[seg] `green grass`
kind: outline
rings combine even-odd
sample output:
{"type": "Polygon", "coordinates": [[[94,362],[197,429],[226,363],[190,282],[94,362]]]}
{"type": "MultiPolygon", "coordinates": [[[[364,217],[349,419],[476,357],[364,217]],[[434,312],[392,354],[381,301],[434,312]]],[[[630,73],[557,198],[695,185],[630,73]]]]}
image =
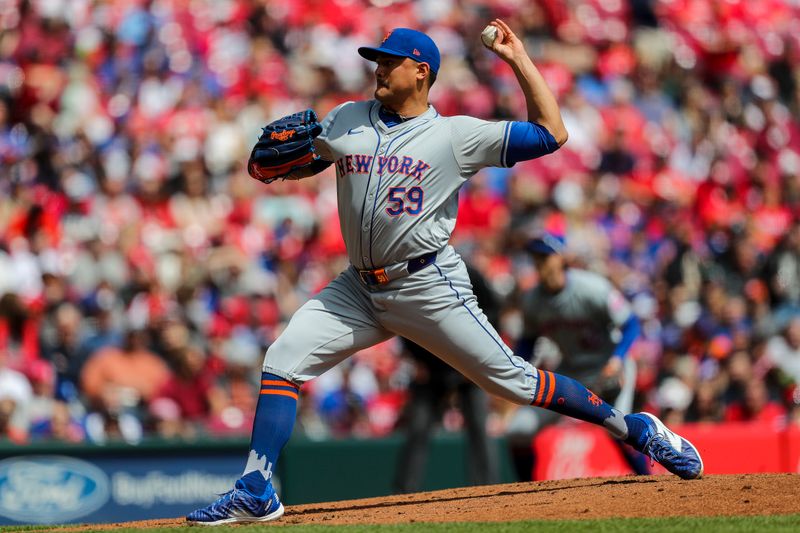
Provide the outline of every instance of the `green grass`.
{"type": "MultiPolygon", "coordinates": [[[[499,523],[421,523],[375,526],[350,526],[284,525],[293,533],[441,533],[453,531],[472,533],[563,533],[581,532],[602,533],[649,532],[660,531],[695,533],[702,532],[800,532],[800,514],[794,515],[739,517],[704,517],[700,518],[684,517],[637,519],[621,519],[550,521],[526,521],[499,523]]],[[[124,533],[172,533],[176,531],[189,530],[198,533],[199,529],[184,526],[175,528],[156,528],[150,529],[120,528],[113,531],[124,533]]],[[[249,525],[242,526],[214,528],[215,531],[233,531],[241,533],[267,530],[272,525],[249,525]]],[[[31,532],[49,530],[50,526],[8,526],[3,532],[27,531],[31,532]]]]}

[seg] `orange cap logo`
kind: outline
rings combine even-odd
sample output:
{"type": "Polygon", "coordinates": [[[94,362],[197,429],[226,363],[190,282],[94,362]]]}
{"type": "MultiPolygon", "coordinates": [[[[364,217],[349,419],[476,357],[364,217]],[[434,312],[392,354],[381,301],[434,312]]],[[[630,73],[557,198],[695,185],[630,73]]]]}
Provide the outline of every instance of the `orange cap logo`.
{"type": "Polygon", "coordinates": [[[419,50],[415,48],[414,50],[413,48],[412,54],[416,56],[420,56],[421,54],[419,50]]]}

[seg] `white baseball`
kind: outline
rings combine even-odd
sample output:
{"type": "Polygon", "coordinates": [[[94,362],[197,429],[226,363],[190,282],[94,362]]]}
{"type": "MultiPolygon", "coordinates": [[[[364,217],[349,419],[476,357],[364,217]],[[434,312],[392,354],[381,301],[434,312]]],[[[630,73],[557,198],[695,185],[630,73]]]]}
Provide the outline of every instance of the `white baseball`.
{"type": "Polygon", "coordinates": [[[490,48],[495,40],[498,36],[498,28],[494,26],[489,25],[484,28],[481,34],[481,39],[484,45],[490,48]]]}

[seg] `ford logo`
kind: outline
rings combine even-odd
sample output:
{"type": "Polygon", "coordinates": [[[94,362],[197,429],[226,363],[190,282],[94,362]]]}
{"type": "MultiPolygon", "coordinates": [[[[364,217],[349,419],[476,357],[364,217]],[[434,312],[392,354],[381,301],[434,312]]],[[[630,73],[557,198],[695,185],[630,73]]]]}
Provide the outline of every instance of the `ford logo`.
{"type": "Polygon", "coordinates": [[[57,523],[64,522],[90,514],[105,504],[109,497],[109,481],[104,472],[88,462],[63,456],[21,456],[0,461],[0,514],[13,520],[25,523],[57,523]]]}

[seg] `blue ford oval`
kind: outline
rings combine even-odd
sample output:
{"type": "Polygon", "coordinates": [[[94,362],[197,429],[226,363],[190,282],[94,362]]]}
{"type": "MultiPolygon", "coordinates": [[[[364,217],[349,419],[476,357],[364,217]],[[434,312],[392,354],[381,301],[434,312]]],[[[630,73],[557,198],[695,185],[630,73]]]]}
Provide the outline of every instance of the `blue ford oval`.
{"type": "Polygon", "coordinates": [[[19,456],[0,461],[0,515],[22,523],[61,523],[88,515],[103,506],[108,500],[110,495],[108,478],[102,470],[83,460],[62,456],[19,456]]]}

